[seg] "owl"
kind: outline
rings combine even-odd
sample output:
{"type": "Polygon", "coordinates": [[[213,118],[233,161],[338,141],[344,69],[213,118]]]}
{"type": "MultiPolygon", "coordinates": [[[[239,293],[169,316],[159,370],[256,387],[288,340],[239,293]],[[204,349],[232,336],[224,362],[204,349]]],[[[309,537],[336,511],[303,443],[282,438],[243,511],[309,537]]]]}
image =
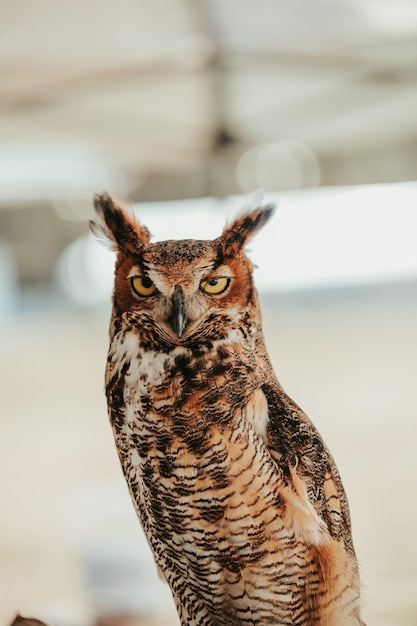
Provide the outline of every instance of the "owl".
{"type": "Polygon", "coordinates": [[[282,389],[275,375],[264,342],[258,297],[253,278],[253,267],[245,252],[246,243],[267,223],[274,211],[271,204],[244,211],[214,240],[173,240],[151,243],[150,231],[110,195],[95,196],[96,221],[91,225],[95,233],[110,240],[117,253],[106,379],[108,409],[118,454],[136,511],[160,571],[169,585],[183,626],[291,626],[363,626],[360,614],[360,582],[352,538],[348,503],[335,462],[312,422],[282,389]]]}

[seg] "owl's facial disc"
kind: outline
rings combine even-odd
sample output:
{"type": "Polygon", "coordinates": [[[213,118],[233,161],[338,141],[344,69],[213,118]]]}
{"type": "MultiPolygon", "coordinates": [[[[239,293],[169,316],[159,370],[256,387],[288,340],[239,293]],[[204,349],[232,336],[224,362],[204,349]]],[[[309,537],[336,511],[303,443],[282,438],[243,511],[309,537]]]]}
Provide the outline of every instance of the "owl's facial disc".
{"type": "Polygon", "coordinates": [[[228,259],[219,265],[217,251],[209,242],[197,242],[197,252],[192,256],[188,249],[195,242],[187,242],[187,248],[183,251],[184,241],[176,244],[168,242],[169,257],[163,248],[159,251],[151,247],[139,258],[139,262],[134,264],[128,259],[119,265],[116,283],[116,296],[123,311],[141,311],[143,321],[138,326],[139,331],[143,323],[150,324],[164,339],[178,345],[185,345],[191,341],[205,341],[207,337],[213,338],[220,330],[223,317],[227,322],[230,312],[237,314],[242,302],[246,302],[246,295],[250,265],[242,253],[238,258],[228,259]],[[204,244],[204,255],[200,255],[200,247],[204,244]],[[174,256],[179,246],[181,255],[174,256]],[[175,256],[175,264],[171,261],[175,256]]]}

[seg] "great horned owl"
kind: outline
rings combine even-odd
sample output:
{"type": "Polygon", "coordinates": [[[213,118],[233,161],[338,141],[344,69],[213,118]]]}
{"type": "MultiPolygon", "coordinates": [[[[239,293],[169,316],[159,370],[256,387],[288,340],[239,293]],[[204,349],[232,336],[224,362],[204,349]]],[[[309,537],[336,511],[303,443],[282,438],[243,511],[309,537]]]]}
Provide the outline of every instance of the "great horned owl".
{"type": "Polygon", "coordinates": [[[171,589],[182,626],[224,626],[277,624],[283,626],[360,626],[359,575],[352,540],[348,504],[335,462],[312,423],[282,389],[274,373],[264,343],[258,297],[253,280],[252,264],[243,251],[248,241],[272,216],[273,206],[262,206],[239,215],[217,239],[151,242],[149,231],[108,194],[95,197],[98,221],[92,225],[95,232],[110,239],[117,254],[106,384],[109,413],[118,453],[136,510],[158,565],[171,589]]]}

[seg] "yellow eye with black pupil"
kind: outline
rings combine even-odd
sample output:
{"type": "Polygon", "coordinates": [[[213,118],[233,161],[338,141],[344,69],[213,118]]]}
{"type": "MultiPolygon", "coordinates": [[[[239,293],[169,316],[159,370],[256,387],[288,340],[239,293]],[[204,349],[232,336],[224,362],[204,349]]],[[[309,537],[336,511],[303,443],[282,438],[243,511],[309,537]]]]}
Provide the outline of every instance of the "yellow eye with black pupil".
{"type": "Polygon", "coordinates": [[[200,283],[200,289],[204,292],[210,295],[218,295],[222,293],[226,290],[230,283],[230,279],[225,277],[218,277],[220,278],[215,278],[203,280],[200,283]]]}
{"type": "Polygon", "coordinates": [[[132,290],[138,295],[143,297],[147,297],[152,295],[156,292],[156,288],[153,282],[147,277],[133,277],[131,280],[132,290]]]}

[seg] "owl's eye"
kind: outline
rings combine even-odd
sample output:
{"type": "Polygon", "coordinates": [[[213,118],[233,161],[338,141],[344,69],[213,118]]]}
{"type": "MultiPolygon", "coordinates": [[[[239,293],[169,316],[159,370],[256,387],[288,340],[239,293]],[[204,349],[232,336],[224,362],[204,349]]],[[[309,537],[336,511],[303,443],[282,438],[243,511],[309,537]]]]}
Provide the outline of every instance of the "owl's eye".
{"type": "Polygon", "coordinates": [[[142,297],[147,297],[152,295],[156,292],[156,288],[154,284],[151,279],[147,277],[138,276],[131,279],[131,285],[134,292],[138,295],[142,297]]]}
{"type": "Polygon", "coordinates": [[[222,277],[217,278],[213,278],[200,281],[200,289],[204,292],[210,295],[218,295],[222,293],[226,290],[230,283],[230,278],[222,277]]]}

